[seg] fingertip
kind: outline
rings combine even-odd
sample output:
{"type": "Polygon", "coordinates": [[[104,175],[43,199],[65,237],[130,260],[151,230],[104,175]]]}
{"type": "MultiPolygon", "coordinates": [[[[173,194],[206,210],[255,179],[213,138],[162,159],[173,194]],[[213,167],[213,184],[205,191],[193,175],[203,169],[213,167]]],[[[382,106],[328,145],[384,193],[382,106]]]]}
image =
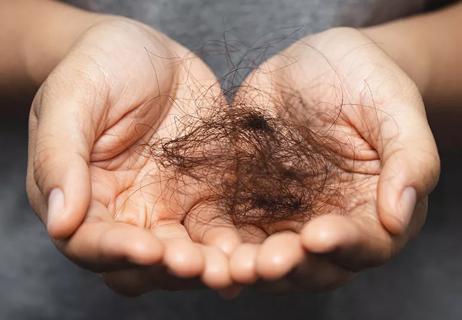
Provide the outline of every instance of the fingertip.
{"type": "Polygon", "coordinates": [[[202,253],[196,244],[189,240],[176,240],[172,239],[170,240],[166,240],[163,260],[169,271],[176,276],[187,278],[200,275],[204,269],[204,258],[202,253]]]}
{"type": "Polygon", "coordinates": [[[157,263],[161,260],[163,253],[163,247],[159,241],[146,231],[134,226],[122,224],[116,224],[102,232],[98,239],[95,239],[99,242],[97,258],[114,261],[124,261],[140,265],[149,265],[157,263]]]}
{"type": "Polygon", "coordinates": [[[90,178],[87,164],[82,158],[73,158],[69,159],[62,159],[61,161],[65,166],[60,165],[55,167],[44,169],[38,174],[42,177],[39,181],[38,185],[44,197],[48,197],[47,201],[46,222],[47,231],[52,238],[58,240],[64,239],[70,237],[78,228],[82,223],[89,209],[91,193],[90,178]],[[48,176],[46,172],[51,172],[48,176]]]}
{"type": "Polygon", "coordinates": [[[254,283],[257,279],[256,268],[256,261],[258,250],[258,245],[254,244],[247,243],[243,244],[236,249],[231,256],[230,261],[230,273],[233,280],[239,283],[246,284],[250,284],[254,283]]]}
{"type": "Polygon", "coordinates": [[[384,160],[384,165],[379,180],[377,198],[377,210],[380,221],[387,232],[394,236],[400,236],[405,235],[414,220],[415,207],[418,201],[428,196],[437,183],[440,170],[439,158],[436,149],[431,148],[424,152],[422,152],[426,147],[423,141],[423,145],[419,145],[417,150],[412,148],[413,144],[409,144],[410,147],[389,150],[390,156],[384,160]]]}
{"type": "Polygon", "coordinates": [[[203,246],[203,250],[205,258],[205,266],[203,274],[202,273],[201,278],[205,285],[213,289],[223,289],[229,287],[232,283],[232,279],[230,274],[228,260],[226,256],[222,251],[217,248],[203,246]]]}
{"type": "Polygon", "coordinates": [[[46,226],[48,234],[55,240],[59,240],[67,238],[73,234],[81,223],[84,217],[84,213],[76,212],[70,212],[70,208],[66,207],[64,193],[61,188],[53,188],[49,194],[48,199],[48,208],[46,220],[46,226]]]}
{"type": "Polygon", "coordinates": [[[399,219],[394,215],[385,213],[380,213],[380,219],[381,223],[388,232],[395,236],[400,235],[404,233],[407,227],[407,226],[404,222],[399,219]]]}
{"type": "Polygon", "coordinates": [[[385,210],[379,210],[380,221],[383,225],[387,231],[394,235],[400,235],[406,232],[410,223],[416,206],[417,200],[417,194],[416,190],[412,187],[406,187],[401,193],[400,197],[395,206],[396,208],[395,210],[388,212],[385,210]]]}
{"type": "Polygon", "coordinates": [[[48,219],[46,226],[47,232],[52,239],[57,240],[63,240],[70,237],[77,229],[81,223],[81,220],[76,221],[72,221],[58,218],[52,222],[48,219]]]}
{"type": "Polygon", "coordinates": [[[282,233],[277,233],[271,236],[262,244],[257,256],[256,267],[257,275],[266,280],[275,280],[285,275],[297,265],[301,260],[302,262],[305,253],[301,244],[299,235],[291,232],[280,232],[282,233]]]}
{"type": "Polygon", "coordinates": [[[308,223],[301,231],[301,241],[304,248],[308,251],[313,253],[322,254],[335,251],[339,246],[344,244],[354,236],[354,232],[353,228],[348,220],[341,216],[332,215],[330,216],[326,216],[320,217],[308,223]]]}
{"type": "Polygon", "coordinates": [[[157,263],[163,259],[164,248],[160,241],[150,234],[145,235],[140,237],[140,239],[134,241],[130,244],[130,248],[128,254],[128,260],[133,263],[141,265],[151,265],[157,263]]]}
{"type": "Polygon", "coordinates": [[[206,246],[212,246],[218,248],[228,256],[230,256],[235,249],[241,242],[241,238],[234,225],[233,225],[228,220],[216,219],[212,222],[214,223],[206,224],[200,221],[189,221],[189,229],[191,232],[191,239],[206,246]]]}

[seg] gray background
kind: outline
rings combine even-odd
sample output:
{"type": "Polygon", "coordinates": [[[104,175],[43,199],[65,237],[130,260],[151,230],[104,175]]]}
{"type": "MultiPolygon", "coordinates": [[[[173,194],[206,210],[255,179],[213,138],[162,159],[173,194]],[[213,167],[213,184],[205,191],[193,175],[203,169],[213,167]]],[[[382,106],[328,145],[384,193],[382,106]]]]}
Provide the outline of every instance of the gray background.
{"type": "MultiPolygon", "coordinates": [[[[26,117],[19,111],[16,115],[6,116],[2,114],[0,121],[0,299],[0,319],[250,319],[462,319],[462,261],[461,250],[462,204],[458,195],[462,173],[458,165],[462,159],[462,153],[448,151],[443,154],[443,172],[439,186],[431,197],[429,220],[420,237],[409,245],[399,256],[386,266],[362,273],[351,283],[335,292],[323,294],[293,294],[281,296],[264,295],[248,291],[234,301],[224,301],[212,292],[204,291],[178,293],[156,292],[134,299],[117,296],[104,286],[98,276],[79,269],[61,256],[48,239],[44,229],[28,206],[24,189],[27,149],[27,136],[26,117]]],[[[429,4],[425,1],[338,0],[314,1],[304,0],[213,1],[197,0],[121,1],[101,0],[97,1],[73,1],[86,8],[132,16],[157,27],[189,47],[198,51],[219,75],[224,74],[230,67],[223,54],[223,34],[236,45],[236,50],[230,53],[235,62],[253,47],[243,65],[252,67],[262,45],[271,43],[270,55],[303,35],[337,25],[350,25],[357,26],[376,23],[424,10],[429,4]]],[[[0,100],[0,107],[11,107],[6,101],[0,100]]]]}

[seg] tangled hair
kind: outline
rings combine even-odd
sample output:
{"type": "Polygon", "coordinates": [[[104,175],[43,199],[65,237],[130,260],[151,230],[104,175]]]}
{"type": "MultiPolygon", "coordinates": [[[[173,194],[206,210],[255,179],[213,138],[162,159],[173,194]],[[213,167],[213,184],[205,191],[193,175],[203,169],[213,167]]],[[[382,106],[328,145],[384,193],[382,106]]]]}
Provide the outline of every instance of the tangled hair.
{"type": "MultiPolygon", "coordinates": [[[[196,107],[193,113],[188,112],[175,118],[175,134],[170,138],[158,137],[150,140],[148,151],[160,170],[160,177],[168,181],[163,191],[188,198],[194,198],[192,206],[187,205],[186,212],[206,210],[211,211],[238,226],[253,225],[264,230],[281,222],[305,222],[317,215],[328,213],[345,213],[355,204],[355,186],[351,161],[355,161],[355,146],[345,142],[350,139],[339,139],[339,132],[329,131],[335,127],[344,106],[342,87],[336,85],[337,73],[323,54],[307,43],[307,48],[319,57],[319,62],[334,79],[332,83],[314,83],[319,86],[324,86],[335,96],[333,101],[338,101],[338,106],[317,101],[305,101],[301,93],[278,83],[278,98],[260,88],[241,86],[245,78],[273,53],[279,47],[286,47],[285,41],[294,41],[305,32],[297,28],[296,30],[282,30],[283,35],[264,37],[260,42],[249,48],[244,44],[244,52],[236,62],[232,55],[241,45],[239,41],[230,41],[228,33],[224,34],[223,45],[215,41],[201,49],[199,56],[204,56],[211,52],[225,57],[227,67],[220,81],[224,95],[231,103],[217,99],[207,100],[205,92],[195,103],[196,107]]],[[[297,61],[286,57],[288,67],[297,61]]]]}
{"type": "MultiPolygon", "coordinates": [[[[284,105],[285,112],[271,112],[260,106],[237,101],[230,106],[214,105],[199,115],[186,115],[178,120],[179,134],[171,139],[157,139],[150,147],[150,154],[164,171],[175,181],[184,181],[176,184],[179,192],[186,192],[188,181],[192,181],[201,191],[200,203],[214,206],[221,215],[226,215],[236,226],[251,225],[262,227],[282,221],[307,221],[313,216],[326,211],[325,206],[341,208],[343,200],[342,190],[339,186],[339,170],[342,161],[330,147],[337,142],[330,135],[321,135],[311,128],[309,118],[294,114],[284,105]]],[[[298,109],[303,103],[299,101],[298,109]]]]}

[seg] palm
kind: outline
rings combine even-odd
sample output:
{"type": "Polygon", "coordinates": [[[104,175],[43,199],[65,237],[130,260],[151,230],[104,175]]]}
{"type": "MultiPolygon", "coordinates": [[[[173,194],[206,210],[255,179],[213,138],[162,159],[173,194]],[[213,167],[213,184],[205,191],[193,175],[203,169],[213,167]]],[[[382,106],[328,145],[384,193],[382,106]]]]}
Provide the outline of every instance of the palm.
{"type": "MultiPolygon", "coordinates": [[[[326,147],[335,154],[331,177],[327,183],[336,187],[341,199],[320,207],[316,214],[320,215],[304,225],[300,223],[286,225],[289,232],[284,234],[275,234],[265,241],[256,254],[256,274],[267,279],[279,279],[295,266],[300,265],[288,276],[292,287],[324,288],[338,285],[350,276],[350,271],[382,263],[391,257],[406,241],[410,234],[420,229],[425,218],[425,199],[418,205],[410,226],[411,232],[400,236],[392,236],[380,220],[379,210],[396,208],[396,202],[390,201],[389,195],[397,193],[392,177],[399,175],[399,167],[388,171],[386,177],[382,174],[385,163],[391,155],[386,153],[386,149],[400,149],[396,145],[400,135],[406,136],[408,128],[400,125],[395,119],[409,119],[409,127],[417,124],[428,131],[422,101],[412,81],[370,40],[357,31],[349,29],[341,30],[317,35],[303,39],[266,62],[255,72],[248,77],[236,100],[266,106],[282,115],[288,115],[298,119],[322,137],[328,137],[326,147]],[[298,235],[300,231],[303,246],[309,253],[303,252],[298,235]],[[407,111],[403,106],[412,106],[407,111]]],[[[236,266],[233,273],[245,283],[256,278],[237,260],[245,254],[238,251],[232,259],[236,266]]]]}
{"type": "MultiPolygon", "coordinates": [[[[310,122],[314,130],[323,135],[331,137],[334,141],[332,146],[341,161],[338,170],[339,188],[343,190],[343,210],[349,217],[370,230],[371,234],[380,234],[385,232],[378,217],[377,194],[379,180],[385,156],[383,152],[385,145],[393,143],[402,130],[394,120],[397,115],[397,105],[416,104],[423,110],[421,99],[412,81],[370,40],[356,31],[349,30],[330,38],[319,36],[299,42],[279,56],[279,63],[296,62],[288,67],[282,67],[274,76],[275,87],[280,89],[284,98],[287,84],[300,95],[305,107],[298,115],[310,122]]],[[[400,114],[406,112],[399,109],[400,114]]]]}
{"type": "MultiPolygon", "coordinates": [[[[52,94],[48,88],[54,88],[59,83],[69,83],[76,86],[74,100],[83,105],[78,121],[84,120],[85,134],[90,136],[89,168],[91,179],[91,201],[85,220],[72,237],[57,244],[69,257],[84,266],[92,269],[103,270],[125,267],[135,264],[150,265],[161,260],[171,272],[180,276],[196,276],[202,274],[206,262],[222,266],[225,258],[221,252],[205,245],[210,244],[220,245],[208,228],[187,218],[188,208],[194,199],[167,194],[168,186],[162,183],[162,175],[149,153],[150,146],[155,140],[175,137],[175,117],[187,114],[194,114],[201,105],[221,98],[219,87],[211,71],[198,59],[181,46],[140,24],[124,21],[108,21],[91,28],[50,76],[35,99],[33,109],[40,110],[52,94]],[[70,75],[77,75],[73,81],[63,81],[70,75]],[[190,228],[185,228],[185,220],[190,228]]],[[[226,285],[230,278],[216,280],[216,274],[204,275],[210,285],[226,285]]],[[[33,120],[31,130],[35,130],[33,120]]]]}

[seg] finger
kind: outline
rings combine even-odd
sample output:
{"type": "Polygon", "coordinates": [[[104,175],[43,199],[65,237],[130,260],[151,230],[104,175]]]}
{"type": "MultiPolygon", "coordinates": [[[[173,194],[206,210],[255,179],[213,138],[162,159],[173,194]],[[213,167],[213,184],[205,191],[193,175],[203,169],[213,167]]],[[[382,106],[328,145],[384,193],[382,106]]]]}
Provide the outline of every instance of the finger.
{"type": "Polygon", "coordinates": [[[229,287],[232,283],[231,275],[229,270],[228,259],[224,252],[217,248],[208,246],[201,246],[203,254],[205,258],[205,266],[204,271],[201,276],[201,279],[205,285],[213,289],[223,289],[229,287]]]}
{"type": "Polygon", "coordinates": [[[304,256],[304,251],[300,241],[299,235],[293,232],[281,232],[269,236],[259,248],[256,261],[256,269],[257,275],[267,280],[274,280],[283,277],[299,263],[301,262],[304,256]]]}
{"type": "Polygon", "coordinates": [[[248,243],[244,243],[239,246],[236,249],[233,253],[230,258],[230,273],[233,280],[238,283],[245,284],[250,284],[255,282],[258,277],[256,271],[256,261],[259,248],[259,245],[255,244],[248,243]]]}
{"type": "Polygon", "coordinates": [[[59,84],[50,79],[47,86],[41,88],[34,101],[30,119],[31,135],[29,141],[29,181],[33,181],[41,195],[40,199],[33,198],[31,202],[34,207],[41,207],[40,218],[46,223],[49,234],[54,238],[59,239],[65,238],[72,234],[83,220],[90,201],[90,177],[88,165],[94,130],[92,126],[91,112],[85,113],[79,112],[85,104],[95,102],[89,97],[93,94],[86,90],[80,89],[66,81],[60,81],[59,84]],[[43,206],[36,202],[44,202],[43,206]]]}
{"type": "MultiPolygon", "coordinates": [[[[160,241],[148,231],[141,228],[130,225],[101,220],[92,222],[88,221],[83,224],[70,239],[57,242],[57,246],[72,260],[83,267],[95,271],[104,271],[117,269],[135,264],[140,265],[150,265],[161,261],[163,254],[163,247],[160,241]]],[[[94,205],[90,210],[95,210],[94,205]]]]}
{"type": "Polygon", "coordinates": [[[175,222],[167,224],[156,226],[153,230],[154,235],[162,241],[164,248],[163,262],[168,268],[171,273],[178,277],[187,278],[198,276],[203,273],[205,262],[204,255],[198,244],[194,243],[185,229],[181,224],[175,222]]]}
{"type": "Polygon", "coordinates": [[[381,154],[383,166],[380,176],[378,187],[378,197],[377,204],[380,219],[389,232],[398,235],[407,230],[413,214],[416,203],[428,195],[436,185],[440,169],[440,162],[435,142],[423,110],[419,112],[415,106],[411,107],[401,106],[399,114],[393,116],[393,121],[383,121],[380,131],[380,139],[384,142],[377,148],[381,154]],[[393,130],[396,125],[400,131],[393,130]]]}
{"type": "Polygon", "coordinates": [[[301,241],[305,250],[317,254],[321,254],[327,257],[335,263],[351,271],[358,271],[365,268],[380,265],[390,259],[399,249],[401,245],[384,229],[380,223],[372,218],[364,216],[358,217],[335,215],[326,215],[317,218],[307,223],[301,232],[301,241]]]}
{"type": "Polygon", "coordinates": [[[189,213],[184,222],[187,229],[193,241],[206,245],[216,247],[223,251],[226,255],[230,256],[235,249],[241,242],[240,236],[232,221],[217,213],[215,209],[206,208],[205,206],[200,206],[189,213]]]}

